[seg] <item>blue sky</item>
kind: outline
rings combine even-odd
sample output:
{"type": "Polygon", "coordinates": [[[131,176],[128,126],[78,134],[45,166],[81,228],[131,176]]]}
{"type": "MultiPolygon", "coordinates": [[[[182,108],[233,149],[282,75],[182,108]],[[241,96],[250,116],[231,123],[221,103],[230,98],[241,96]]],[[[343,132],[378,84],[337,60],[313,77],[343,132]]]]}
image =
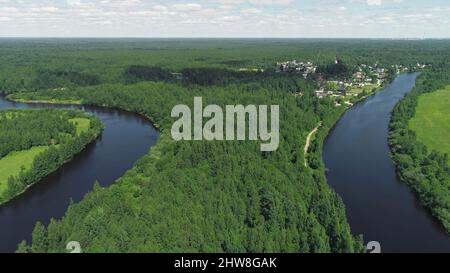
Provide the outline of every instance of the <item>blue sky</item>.
{"type": "Polygon", "coordinates": [[[450,1],[446,0],[265,0],[89,0],[0,0],[0,36],[43,37],[317,37],[390,38],[450,38],[450,1]]]}

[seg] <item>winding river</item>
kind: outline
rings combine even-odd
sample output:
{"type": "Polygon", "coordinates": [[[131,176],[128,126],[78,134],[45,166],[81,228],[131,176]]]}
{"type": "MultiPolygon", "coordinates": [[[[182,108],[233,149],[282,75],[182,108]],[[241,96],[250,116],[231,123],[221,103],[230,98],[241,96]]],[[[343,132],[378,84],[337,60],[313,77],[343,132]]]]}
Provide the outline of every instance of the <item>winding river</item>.
{"type": "Polygon", "coordinates": [[[64,215],[71,200],[77,202],[81,200],[85,194],[91,190],[95,181],[99,181],[100,185],[107,186],[111,184],[133,166],[136,161],[147,153],[152,145],[156,144],[160,133],[144,118],[139,115],[119,110],[87,106],[73,106],[38,104],[14,103],[0,97],[0,109],[25,108],[61,108],[82,109],[99,117],[106,126],[101,136],[73,159],[55,172],[34,185],[21,195],[0,207],[0,252],[14,252],[17,248],[18,243],[23,240],[30,240],[32,231],[36,222],[39,221],[47,225],[52,217],[58,219],[64,215]]]}
{"type": "MultiPolygon", "coordinates": [[[[450,238],[443,229],[418,202],[417,198],[406,185],[397,178],[394,164],[389,155],[387,136],[390,113],[397,102],[414,87],[417,74],[402,74],[387,88],[347,111],[327,138],[324,149],[324,161],[328,170],[327,177],[330,184],[343,198],[352,232],[356,234],[363,234],[366,241],[380,241],[382,252],[450,252],[450,238]]],[[[36,221],[48,224],[51,218],[62,218],[71,200],[76,202],[81,200],[85,194],[91,190],[96,180],[103,186],[108,186],[121,176],[158,141],[159,132],[144,118],[135,114],[123,111],[96,107],[16,103],[0,98],[0,109],[21,108],[80,108],[97,116],[107,125],[100,138],[91,144],[71,161],[33,186],[26,192],[0,208],[0,252],[13,252],[21,240],[29,240],[36,221]]]]}
{"type": "Polygon", "coordinates": [[[423,208],[407,185],[398,179],[393,161],[389,156],[390,151],[388,146],[387,137],[391,111],[398,101],[407,93],[413,89],[418,73],[401,74],[384,90],[352,108],[346,112],[328,137],[324,147],[324,161],[328,170],[327,177],[330,184],[342,198],[346,206],[346,211],[353,234],[363,234],[365,241],[378,241],[381,245],[381,252],[450,252],[450,237],[431,215],[427,210],[423,208]]]}

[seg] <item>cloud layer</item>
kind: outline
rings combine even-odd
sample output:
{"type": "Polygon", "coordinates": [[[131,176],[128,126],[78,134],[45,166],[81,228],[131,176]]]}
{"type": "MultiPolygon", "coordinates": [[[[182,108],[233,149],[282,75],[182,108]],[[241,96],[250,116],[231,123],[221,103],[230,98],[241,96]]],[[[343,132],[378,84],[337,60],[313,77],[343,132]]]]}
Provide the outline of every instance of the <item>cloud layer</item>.
{"type": "Polygon", "coordinates": [[[41,0],[0,0],[0,36],[90,37],[342,37],[405,38],[409,37],[428,38],[450,38],[450,3],[445,0],[421,1],[417,0],[201,0],[41,0]]]}

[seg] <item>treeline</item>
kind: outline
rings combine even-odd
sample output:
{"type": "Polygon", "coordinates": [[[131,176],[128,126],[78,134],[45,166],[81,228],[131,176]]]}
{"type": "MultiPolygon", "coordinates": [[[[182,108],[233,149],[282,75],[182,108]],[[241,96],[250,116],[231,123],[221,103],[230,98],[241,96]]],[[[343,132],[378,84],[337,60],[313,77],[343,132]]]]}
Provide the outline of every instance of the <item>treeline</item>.
{"type": "Polygon", "coordinates": [[[350,78],[353,72],[354,72],[353,69],[341,61],[336,62],[338,63],[331,63],[326,65],[322,65],[318,66],[316,72],[325,75],[327,78],[336,79],[350,78]]]}
{"type": "Polygon", "coordinates": [[[124,74],[126,84],[127,83],[135,83],[139,81],[173,81],[175,78],[169,70],[164,69],[160,67],[149,66],[139,65],[132,65],[125,69],[124,74]]]}
{"type": "MultiPolygon", "coordinates": [[[[221,68],[210,67],[192,68],[185,68],[177,72],[166,69],[160,67],[139,65],[132,65],[124,70],[125,83],[135,83],[141,81],[162,81],[170,83],[180,83],[186,85],[193,85],[208,86],[217,85],[222,86],[230,84],[246,83],[253,82],[266,78],[269,74],[269,73],[246,71],[239,71],[221,68]]],[[[270,74],[275,74],[272,71],[270,74]]]]}
{"type": "MultiPolygon", "coordinates": [[[[287,77],[274,80],[268,78],[260,82],[219,86],[185,85],[146,81],[133,84],[113,84],[74,89],[62,92],[50,91],[26,94],[28,99],[53,98],[60,99],[75,98],[87,103],[125,109],[144,114],[152,118],[162,131],[159,143],[122,178],[108,188],[95,187],[80,203],[71,205],[62,221],[54,221],[46,228],[39,224],[35,228],[32,245],[21,244],[20,251],[43,252],[64,252],[66,243],[73,240],[80,241],[84,252],[359,252],[364,251],[361,239],[352,237],[345,215],[344,205],[339,197],[327,184],[322,163],[318,161],[313,169],[305,167],[303,150],[308,132],[322,119],[329,128],[340,115],[342,108],[336,108],[330,100],[318,100],[313,93],[314,87],[308,82],[287,77]],[[192,106],[194,96],[202,96],[205,104],[227,105],[232,104],[280,105],[280,149],[271,153],[261,153],[257,142],[206,142],[174,142],[169,135],[173,120],[170,116],[173,105],[184,104],[192,106]],[[293,95],[300,89],[305,93],[301,96],[293,95]]],[[[320,149],[314,149],[316,158],[320,158],[320,149]]],[[[18,94],[12,97],[19,98],[24,94],[18,94]]]]}
{"type": "Polygon", "coordinates": [[[73,156],[83,150],[84,147],[98,137],[103,127],[101,121],[97,118],[79,111],[75,111],[48,109],[41,110],[15,110],[1,111],[0,128],[6,123],[8,131],[0,130],[0,139],[6,139],[7,142],[3,143],[1,152],[5,155],[5,150],[16,151],[25,150],[35,146],[49,146],[49,148],[42,152],[34,158],[31,168],[27,169],[22,168],[19,174],[8,178],[6,190],[0,193],[0,204],[6,202],[19,194],[32,184],[54,171],[73,156]],[[86,131],[77,134],[76,125],[69,121],[74,118],[85,118],[90,120],[90,128],[86,131]],[[17,142],[10,136],[15,136],[19,139],[23,140],[26,135],[25,142],[17,142]],[[5,134],[9,137],[2,138],[5,134]]]}
{"type": "MultiPolygon", "coordinates": [[[[131,68],[148,67],[161,67],[163,75],[155,75],[159,80],[161,76],[166,77],[165,72],[179,72],[186,68],[218,68],[229,71],[237,71],[241,69],[262,69],[273,72],[277,62],[291,60],[310,61],[322,67],[334,62],[336,55],[349,67],[364,63],[371,65],[377,63],[382,67],[389,67],[394,64],[401,64],[407,66],[414,66],[418,63],[431,63],[435,68],[450,62],[449,41],[443,40],[408,41],[324,39],[250,40],[205,40],[201,41],[185,40],[154,40],[150,42],[143,40],[125,40],[119,41],[75,39],[70,41],[57,39],[51,40],[32,40],[28,41],[9,39],[0,41],[0,93],[11,93],[19,91],[29,92],[43,89],[68,88],[75,86],[85,86],[101,84],[116,84],[124,82],[124,72],[131,68]]],[[[144,79],[149,77],[144,70],[144,79]]],[[[151,80],[156,78],[152,75],[151,80]]]]}
{"type": "Polygon", "coordinates": [[[68,121],[71,115],[68,111],[56,111],[47,109],[42,111],[28,110],[14,110],[0,111],[0,158],[8,154],[13,151],[19,151],[28,149],[34,146],[45,146],[57,143],[60,143],[65,134],[74,135],[76,131],[76,127],[68,121]]]}
{"type": "Polygon", "coordinates": [[[80,72],[75,70],[59,69],[47,69],[45,70],[38,70],[35,80],[33,84],[35,90],[57,88],[66,88],[74,85],[77,86],[83,86],[96,85],[100,83],[100,79],[97,75],[80,72]]]}
{"type": "Polygon", "coordinates": [[[200,85],[204,86],[219,85],[235,84],[253,81],[259,80],[263,79],[263,72],[239,71],[235,71],[226,69],[218,68],[212,68],[208,67],[206,68],[186,68],[181,71],[183,78],[183,83],[200,85]]]}
{"type": "Polygon", "coordinates": [[[447,69],[435,69],[432,71],[424,72],[420,77],[414,90],[405,96],[405,98],[394,108],[389,129],[389,142],[393,158],[396,163],[398,173],[401,179],[411,186],[418,195],[423,205],[429,209],[432,213],[441,222],[448,232],[450,232],[450,169],[448,165],[448,155],[440,153],[436,151],[429,151],[426,146],[418,141],[414,132],[408,126],[410,119],[414,117],[419,97],[422,94],[438,90],[450,84],[450,71],[447,69]]]}

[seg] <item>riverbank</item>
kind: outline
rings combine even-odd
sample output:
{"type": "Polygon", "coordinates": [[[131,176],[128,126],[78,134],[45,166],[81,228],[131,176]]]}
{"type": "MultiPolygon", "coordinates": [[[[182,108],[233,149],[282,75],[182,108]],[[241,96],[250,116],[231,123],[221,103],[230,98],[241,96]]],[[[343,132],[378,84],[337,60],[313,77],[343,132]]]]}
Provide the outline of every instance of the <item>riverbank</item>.
{"type": "Polygon", "coordinates": [[[15,93],[7,95],[5,98],[8,100],[20,103],[41,104],[50,104],[71,105],[82,105],[83,101],[79,99],[65,99],[43,98],[35,98],[34,95],[38,93],[30,92],[22,93],[18,92],[20,93],[15,93]]]}
{"type": "MultiPolygon", "coordinates": [[[[2,174],[6,179],[0,182],[1,189],[0,196],[0,206],[5,204],[13,200],[24,193],[31,187],[40,182],[41,179],[53,173],[64,165],[69,162],[87,146],[94,141],[100,136],[103,129],[103,124],[96,118],[77,111],[69,110],[52,110],[57,115],[64,113],[72,117],[65,122],[72,123],[75,127],[74,135],[70,135],[65,133],[59,133],[58,139],[47,140],[52,145],[39,147],[31,147],[29,150],[17,151],[7,155],[0,160],[0,164],[7,164],[9,169],[2,174]]],[[[33,113],[40,110],[14,110],[8,110],[12,113],[33,113]]],[[[8,134],[13,133],[9,129],[8,134]]],[[[22,131],[19,133],[27,133],[22,131]]],[[[28,121],[33,122],[34,120],[28,121]]]]}
{"type": "Polygon", "coordinates": [[[426,209],[419,205],[415,195],[408,186],[399,179],[396,172],[395,165],[390,156],[390,150],[387,142],[388,126],[393,108],[415,85],[417,73],[400,74],[393,82],[382,91],[357,104],[345,112],[328,135],[324,145],[323,160],[327,169],[327,179],[329,184],[342,198],[345,204],[347,217],[353,234],[363,234],[365,242],[376,241],[380,243],[382,252],[450,252],[450,239],[442,228],[429,213],[426,209]]]}
{"type": "MultiPolygon", "coordinates": [[[[379,92],[383,90],[387,86],[392,83],[393,79],[392,79],[386,83],[385,83],[374,88],[366,95],[360,97],[356,97],[352,96],[350,98],[351,102],[345,104],[345,106],[339,106],[345,109],[340,111],[336,118],[329,123],[328,126],[323,126],[323,121],[321,121],[317,127],[316,127],[308,134],[305,146],[304,147],[304,162],[306,168],[308,165],[307,157],[309,148],[311,145],[313,135],[317,133],[319,130],[324,129],[325,136],[324,140],[325,142],[329,133],[334,127],[342,116],[346,113],[346,111],[354,107],[358,104],[363,102],[369,98],[375,95],[379,92]]],[[[323,147],[323,143],[321,143],[320,146],[323,147]]]]}
{"type": "Polygon", "coordinates": [[[12,101],[21,103],[40,104],[51,104],[70,105],[81,105],[84,103],[81,101],[63,100],[36,100],[18,99],[7,96],[9,97],[6,98],[12,101]]]}
{"type": "Polygon", "coordinates": [[[39,93],[15,93],[7,96],[5,98],[10,101],[19,103],[36,104],[34,105],[43,104],[57,105],[68,106],[72,105],[85,106],[102,107],[116,110],[125,111],[134,114],[140,115],[146,119],[157,129],[161,130],[161,126],[156,122],[154,118],[143,112],[136,112],[131,109],[128,109],[116,107],[110,107],[104,104],[100,105],[89,103],[82,100],[75,100],[53,99],[32,99],[34,98],[25,99],[16,97],[25,94],[34,94],[39,97],[39,93]]]}
{"type": "MultiPolygon", "coordinates": [[[[415,132],[418,141],[426,145],[430,151],[437,151],[443,154],[450,155],[450,85],[431,93],[422,94],[419,98],[415,116],[409,121],[409,128],[415,132]]],[[[450,157],[448,162],[450,168],[450,157]]]]}
{"type": "MultiPolygon", "coordinates": [[[[360,103],[364,103],[367,99],[369,99],[385,89],[388,85],[389,86],[395,79],[396,78],[392,79],[387,83],[383,83],[385,84],[381,85],[372,91],[370,94],[360,97],[350,105],[346,105],[344,110],[339,113],[336,117],[331,123],[331,125],[325,128],[323,127],[325,126],[320,126],[319,129],[324,129],[323,133],[325,136],[322,143],[321,147],[324,147],[323,143],[324,144],[333,130],[335,128],[342,117],[342,116],[346,114],[348,110],[350,110],[355,107],[359,105],[360,103]]],[[[397,74],[399,75],[397,76],[401,75],[403,74],[397,74]]]]}
{"type": "Polygon", "coordinates": [[[23,193],[0,207],[0,225],[2,229],[0,236],[0,252],[14,252],[22,239],[31,242],[31,235],[36,223],[40,222],[45,225],[49,224],[51,219],[62,219],[71,203],[81,201],[86,194],[92,191],[94,183],[98,182],[101,187],[106,187],[112,184],[129,171],[138,160],[142,158],[159,139],[159,132],[142,116],[127,111],[91,106],[78,106],[51,104],[28,104],[13,102],[0,98],[0,109],[34,109],[38,108],[63,109],[77,109],[82,110],[100,119],[105,126],[98,138],[87,146],[69,161],[52,173],[46,176],[23,193]]]}
{"type": "Polygon", "coordinates": [[[389,143],[392,153],[392,158],[396,164],[396,168],[399,178],[414,191],[423,206],[427,208],[450,235],[450,171],[447,146],[448,142],[448,123],[446,123],[448,107],[448,92],[445,87],[450,81],[447,72],[431,72],[425,74],[418,82],[417,87],[397,104],[393,112],[389,130],[389,143]],[[426,98],[432,99],[423,105],[418,103],[426,98]],[[440,90],[444,92],[437,93],[440,90]]]}

